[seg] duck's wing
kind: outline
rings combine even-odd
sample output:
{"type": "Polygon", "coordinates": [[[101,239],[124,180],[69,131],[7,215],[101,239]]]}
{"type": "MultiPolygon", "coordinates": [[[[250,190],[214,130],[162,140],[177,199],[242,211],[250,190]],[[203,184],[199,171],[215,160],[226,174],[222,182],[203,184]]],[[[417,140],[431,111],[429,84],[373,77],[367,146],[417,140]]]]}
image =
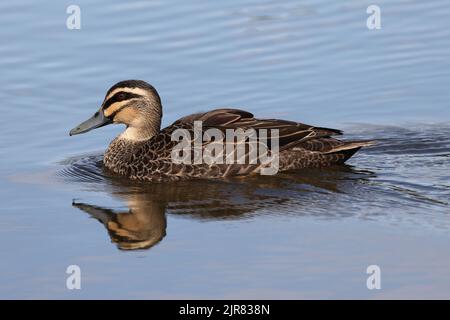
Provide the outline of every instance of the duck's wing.
{"type": "Polygon", "coordinates": [[[203,128],[216,128],[224,132],[227,129],[241,129],[245,130],[252,129],[258,130],[263,129],[271,130],[272,129],[278,129],[279,137],[279,145],[280,151],[294,146],[298,144],[312,139],[323,138],[328,138],[337,135],[341,135],[342,131],[334,129],[313,126],[297,122],[277,119],[258,119],[254,117],[252,113],[243,110],[235,109],[216,109],[208,112],[193,114],[177,120],[174,125],[181,125],[191,123],[195,121],[202,121],[203,128]]]}
{"type": "MultiPolygon", "coordinates": [[[[250,139],[245,140],[245,152],[240,153],[238,148],[231,148],[232,153],[228,153],[230,145],[241,146],[242,140],[224,141],[221,147],[225,149],[223,154],[234,158],[236,156],[235,164],[221,163],[211,165],[204,161],[196,162],[203,154],[202,150],[206,150],[207,145],[214,142],[217,137],[213,133],[210,138],[197,141],[195,121],[202,121],[201,125],[203,133],[210,129],[219,129],[223,135],[219,139],[226,137],[226,129],[240,129],[246,131],[250,129],[260,130],[267,129],[267,151],[272,152],[272,135],[270,129],[278,129],[278,142],[279,152],[284,151],[280,162],[282,170],[301,168],[308,166],[329,165],[348,158],[362,145],[346,145],[331,136],[343,134],[340,130],[318,127],[296,122],[276,119],[257,119],[249,112],[236,109],[217,109],[208,112],[193,114],[180,119],[162,130],[155,136],[141,145],[139,150],[134,153],[133,161],[137,177],[144,177],[151,176],[153,181],[162,181],[166,179],[177,180],[189,177],[220,177],[249,174],[259,168],[261,164],[255,163],[242,164],[241,159],[246,160],[255,147],[250,139]],[[183,151],[182,157],[187,156],[184,146],[188,147],[187,152],[191,152],[189,161],[193,159],[193,163],[174,162],[173,151],[178,152],[183,151]],[[183,132],[177,132],[180,128],[183,132]]],[[[258,157],[261,157],[260,148],[258,144],[258,157]]],[[[259,138],[262,132],[257,132],[259,138]]],[[[216,145],[213,152],[217,152],[216,145]]]]}

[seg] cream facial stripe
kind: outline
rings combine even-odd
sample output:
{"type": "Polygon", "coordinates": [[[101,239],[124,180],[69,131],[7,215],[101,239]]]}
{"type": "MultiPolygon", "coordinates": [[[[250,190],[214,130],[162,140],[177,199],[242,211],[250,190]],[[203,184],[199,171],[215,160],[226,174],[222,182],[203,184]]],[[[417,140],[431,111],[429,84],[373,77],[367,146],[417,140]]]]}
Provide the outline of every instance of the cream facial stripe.
{"type": "Polygon", "coordinates": [[[104,116],[109,118],[114,116],[116,114],[127,105],[130,101],[129,99],[123,101],[117,102],[115,102],[107,107],[106,110],[104,107],[103,112],[104,116]]]}

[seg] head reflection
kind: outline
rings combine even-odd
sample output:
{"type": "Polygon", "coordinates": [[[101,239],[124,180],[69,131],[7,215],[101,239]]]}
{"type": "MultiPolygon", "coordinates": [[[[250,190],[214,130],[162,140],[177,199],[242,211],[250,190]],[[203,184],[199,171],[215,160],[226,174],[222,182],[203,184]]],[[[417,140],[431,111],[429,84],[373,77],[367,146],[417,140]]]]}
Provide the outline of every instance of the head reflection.
{"type": "Polygon", "coordinates": [[[100,221],[107,230],[112,242],[116,244],[119,249],[124,250],[148,249],[162,240],[166,234],[166,227],[165,204],[154,201],[146,201],[142,199],[142,195],[133,195],[134,200],[127,203],[130,210],[122,212],[74,201],[72,205],[87,213],[92,217],[100,221]]]}

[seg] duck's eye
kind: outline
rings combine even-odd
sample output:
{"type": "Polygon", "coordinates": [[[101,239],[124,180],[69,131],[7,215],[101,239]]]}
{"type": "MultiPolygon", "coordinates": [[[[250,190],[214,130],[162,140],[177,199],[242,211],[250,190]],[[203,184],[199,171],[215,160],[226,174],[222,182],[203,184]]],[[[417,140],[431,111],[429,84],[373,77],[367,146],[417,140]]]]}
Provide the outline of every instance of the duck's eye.
{"type": "Polygon", "coordinates": [[[122,100],[126,99],[126,94],[124,93],[120,93],[118,94],[117,95],[117,99],[122,100]]]}

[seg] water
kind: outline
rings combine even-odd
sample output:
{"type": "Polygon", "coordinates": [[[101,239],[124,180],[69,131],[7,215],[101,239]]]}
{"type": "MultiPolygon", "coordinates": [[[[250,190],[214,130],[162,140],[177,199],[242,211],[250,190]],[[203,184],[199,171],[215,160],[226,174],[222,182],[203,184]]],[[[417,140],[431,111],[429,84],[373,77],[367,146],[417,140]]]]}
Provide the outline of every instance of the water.
{"type": "Polygon", "coordinates": [[[221,3],[206,1],[77,1],[82,13],[82,30],[69,30],[65,27],[67,0],[56,4],[24,0],[0,3],[0,96],[1,102],[0,175],[0,298],[450,298],[449,210],[450,102],[450,45],[449,6],[447,1],[377,1],[382,10],[382,29],[373,31],[366,29],[366,9],[371,1],[228,1],[221,3]],[[278,117],[346,130],[348,139],[379,139],[379,145],[361,150],[346,166],[247,179],[156,184],[139,184],[107,176],[101,167],[102,151],[123,128],[111,126],[71,138],[67,132],[97,109],[108,87],[121,79],[145,79],[157,88],[164,102],[164,126],[189,113],[224,106],[242,107],[261,117],[278,117]],[[66,268],[74,263],[82,269],[82,290],[66,290],[66,268]],[[382,271],[382,290],[368,290],[366,268],[376,263],[382,271]]]}

